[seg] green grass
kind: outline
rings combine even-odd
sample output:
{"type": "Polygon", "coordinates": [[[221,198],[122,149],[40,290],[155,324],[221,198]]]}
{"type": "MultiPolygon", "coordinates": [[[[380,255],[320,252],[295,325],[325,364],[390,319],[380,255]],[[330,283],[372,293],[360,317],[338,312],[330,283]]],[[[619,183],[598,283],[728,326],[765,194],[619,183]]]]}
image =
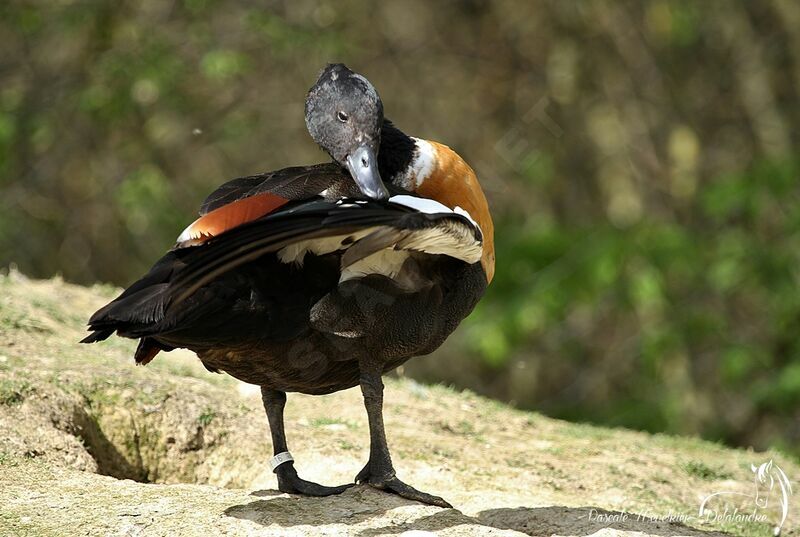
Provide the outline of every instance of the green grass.
{"type": "Polygon", "coordinates": [[[0,466],[17,466],[19,463],[17,459],[9,454],[4,452],[0,452],[0,466]]]}
{"type": "Polygon", "coordinates": [[[339,449],[347,451],[356,451],[360,449],[360,446],[357,445],[345,440],[341,440],[338,445],[339,449]]]}
{"type": "Polygon", "coordinates": [[[720,468],[713,468],[700,461],[692,460],[681,464],[681,469],[691,476],[701,478],[699,479],[710,481],[728,479],[732,478],[732,474],[720,468]]]}
{"type": "Polygon", "coordinates": [[[465,420],[462,420],[455,424],[455,425],[445,422],[440,423],[440,428],[444,431],[457,435],[462,436],[474,436],[477,434],[473,424],[465,420]]]}
{"type": "Polygon", "coordinates": [[[207,408],[198,418],[198,422],[204,427],[208,426],[212,422],[216,415],[215,411],[211,408],[207,408]]]}
{"type": "Polygon", "coordinates": [[[322,417],[320,418],[315,418],[310,421],[311,426],[319,428],[334,425],[342,425],[352,430],[358,429],[359,425],[355,421],[345,420],[334,418],[322,417]]]}
{"type": "Polygon", "coordinates": [[[21,404],[31,392],[32,388],[29,382],[22,380],[4,379],[0,379],[0,405],[11,406],[21,404]]]}

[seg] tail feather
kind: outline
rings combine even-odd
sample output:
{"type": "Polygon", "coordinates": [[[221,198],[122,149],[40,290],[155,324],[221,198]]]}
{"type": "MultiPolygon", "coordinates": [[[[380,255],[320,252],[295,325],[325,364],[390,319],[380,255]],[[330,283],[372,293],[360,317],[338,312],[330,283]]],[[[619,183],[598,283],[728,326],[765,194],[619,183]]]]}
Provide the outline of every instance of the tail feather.
{"type": "Polygon", "coordinates": [[[165,292],[168,287],[168,283],[161,283],[143,289],[127,296],[121,296],[99,310],[90,318],[89,323],[91,327],[101,328],[105,325],[111,324],[115,325],[124,324],[150,324],[158,322],[163,318],[166,299],[165,292]]]}
{"type": "Polygon", "coordinates": [[[147,365],[157,354],[163,350],[168,352],[174,349],[164,345],[151,338],[145,337],[140,340],[134,355],[134,358],[137,365],[147,365]]]}
{"type": "Polygon", "coordinates": [[[114,329],[108,330],[96,330],[80,341],[80,343],[93,343],[106,340],[114,333],[114,329]]]}
{"type": "Polygon", "coordinates": [[[169,301],[169,282],[173,275],[183,265],[182,256],[172,250],[159,260],[147,274],[128,288],[114,300],[94,313],[89,320],[89,330],[93,332],[80,342],[91,343],[107,339],[115,332],[124,337],[142,337],[136,333],[146,332],[163,320],[165,309],[169,301]]]}

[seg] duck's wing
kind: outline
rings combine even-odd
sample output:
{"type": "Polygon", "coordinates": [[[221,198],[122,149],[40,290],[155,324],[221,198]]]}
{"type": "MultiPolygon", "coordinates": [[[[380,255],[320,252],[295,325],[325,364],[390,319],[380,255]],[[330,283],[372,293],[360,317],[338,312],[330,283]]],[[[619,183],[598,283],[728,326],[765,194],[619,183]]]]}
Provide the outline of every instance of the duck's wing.
{"type": "MultiPolygon", "coordinates": [[[[366,260],[375,260],[375,252],[399,250],[452,257],[471,264],[480,260],[482,239],[479,230],[468,218],[443,206],[431,208],[428,212],[401,196],[393,202],[351,201],[328,202],[320,198],[312,201],[288,203],[271,214],[229,230],[222,236],[210,238],[198,246],[174,249],[156,263],[152,270],[112,302],[93,315],[89,323],[92,334],[83,341],[91,342],[107,338],[115,331],[124,336],[138,338],[181,332],[197,339],[200,333],[208,345],[225,330],[214,333],[206,327],[222,311],[228,320],[237,312],[226,295],[250,289],[250,284],[237,282],[235,278],[252,269],[274,271],[254,279],[257,285],[269,287],[264,294],[297,293],[305,309],[337,286],[349,270],[356,279],[365,271],[372,273],[366,260]],[[326,269],[325,284],[317,289],[313,282],[320,279],[317,274],[305,274],[295,289],[283,289],[283,267],[301,266],[307,253],[316,254],[309,259],[314,260],[331,253],[338,253],[330,270],[326,269]]],[[[189,339],[174,337],[168,341],[188,346],[189,339]]],[[[242,311],[242,316],[249,319],[252,313],[242,311]]]]}
{"type": "Polygon", "coordinates": [[[290,167],[275,171],[234,179],[220,186],[205,199],[198,213],[202,216],[229,204],[250,197],[266,193],[289,200],[299,200],[308,199],[321,193],[332,185],[338,185],[343,182],[350,176],[338,165],[331,163],[317,165],[290,167]]]}
{"type": "Polygon", "coordinates": [[[194,246],[246,223],[250,222],[272,213],[291,202],[304,201],[324,195],[331,197],[353,196],[357,194],[357,187],[345,170],[332,163],[311,166],[291,167],[262,174],[234,179],[224,184],[205,199],[199,212],[201,216],[186,228],[177,239],[176,247],[194,246]]]}
{"type": "Polygon", "coordinates": [[[321,199],[288,205],[274,213],[232,230],[223,237],[208,242],[206,248],[196,249],[186,270],[182,271],[176,281],[183,290],[178,296],[179,301],[218,276],[268,253],[276,253],[282,262],[301,264],[307,253],[322,255],[338,251],[342,253],[341,271],[372,255],[386,249],[415,251],[435,255],[446,255],[470,263],[479,261],[482,250],[482,237],[480,229],[468,215],[454,211],[435,201],[404,195],[392,197],[388,202],[343,199],[336,202],[329,202],[321,199]]]}

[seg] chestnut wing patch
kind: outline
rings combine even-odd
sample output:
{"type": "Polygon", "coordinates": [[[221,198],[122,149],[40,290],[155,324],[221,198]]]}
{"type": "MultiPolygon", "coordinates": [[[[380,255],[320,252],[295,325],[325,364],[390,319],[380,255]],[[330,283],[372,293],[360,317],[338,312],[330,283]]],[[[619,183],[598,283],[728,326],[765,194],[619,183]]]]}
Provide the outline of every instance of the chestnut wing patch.
{"type": "Polygon", "coordinates": [[[177,247],[185,247],[199,244],[245,223],[250,222],[269,214],[289,202],[286,198],[270,193],[261,193],[240,199],[214,209],[197,219],[181,233],[177,240],[177,247]]]}
{"type": "Polygon", "coordinates": [[[200,209],[200,215],[206,215],[214,210],[239,200],[264,193],[269,193],[294,201],[312,198],[330,186],[342,183],[352,182],[348,174],[337,165],[331,163],[317,164],[319,165],[290,167],[262,174],[234,179],[220,186],[205,199],[200,209]]]}
{"type": "Polygon", "coordinates": [[[225,183],[207,197],[200,209],[200,217],[181,233],[175,246],[179,248],[201,244],[210,238],[272,213],[291,201],[310,200],[328,190],[341,191],[345,196],[355,185],[350,177],[340,166],[330,163],[316,165],[292,167],[257,175],[238,178],[225,183]]]}

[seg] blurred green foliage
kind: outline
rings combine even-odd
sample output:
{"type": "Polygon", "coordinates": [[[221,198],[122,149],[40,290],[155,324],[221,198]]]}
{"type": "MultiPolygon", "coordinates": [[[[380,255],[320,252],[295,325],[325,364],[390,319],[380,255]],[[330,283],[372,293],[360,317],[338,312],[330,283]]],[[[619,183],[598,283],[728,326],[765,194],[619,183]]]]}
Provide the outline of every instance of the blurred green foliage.
{"type": "Polygon", "coordinates": [[[709,437],[735,443],[746,442],[752,432],[763,432],[784,449],[797,449],[786,436],[800,406],[800,294],[797,289],[800,276],[800,207],[797,196],[800,161],[761,162],[739,173],[722,176],[699,191],[692,207],[694,227],[662,219],[649,219],[622,229],[609,225],[596,225],[591,228],[506,222],[505,229],[516,229],[513,239],[502,242],[497,256],[507,268],[499,271],[491,293],[467,322],[466,342],[482,356],[483,375],[504,377],[501,394],[517,401],[535,405],[561,417],[660,431],[702,433],[709,437]],[[595,364],[611,361],[602,369],[595,364]]]}
{"type": "Polygon", "coordinates": [[[497,1],[399,2],[272,0],[261,5],[210,0],[74,1],[19,0],[0,4],[0,204],[0,267],[14,262],[28,275],[46,277],[60,272],[70,281],[130,283],[169,247],[209,191],[227,179],[285,166],[327,160],[308,138],[302,118],[303,96],[326,61],[343,61],[370,78],[382,94],[387,115],[410,134],[446,142],[474,165],[491,202],[497,225],[497,275],[482,304],[435,356],[408,362],[405,372],[418,378],[448,382],[561,417],[660,431],[697,434],[739,445],[777,446],[796,453],[800,444],[800,160],[800,5],[791,0],[698,2],[671,0],[632,2],[497,1]]]}

